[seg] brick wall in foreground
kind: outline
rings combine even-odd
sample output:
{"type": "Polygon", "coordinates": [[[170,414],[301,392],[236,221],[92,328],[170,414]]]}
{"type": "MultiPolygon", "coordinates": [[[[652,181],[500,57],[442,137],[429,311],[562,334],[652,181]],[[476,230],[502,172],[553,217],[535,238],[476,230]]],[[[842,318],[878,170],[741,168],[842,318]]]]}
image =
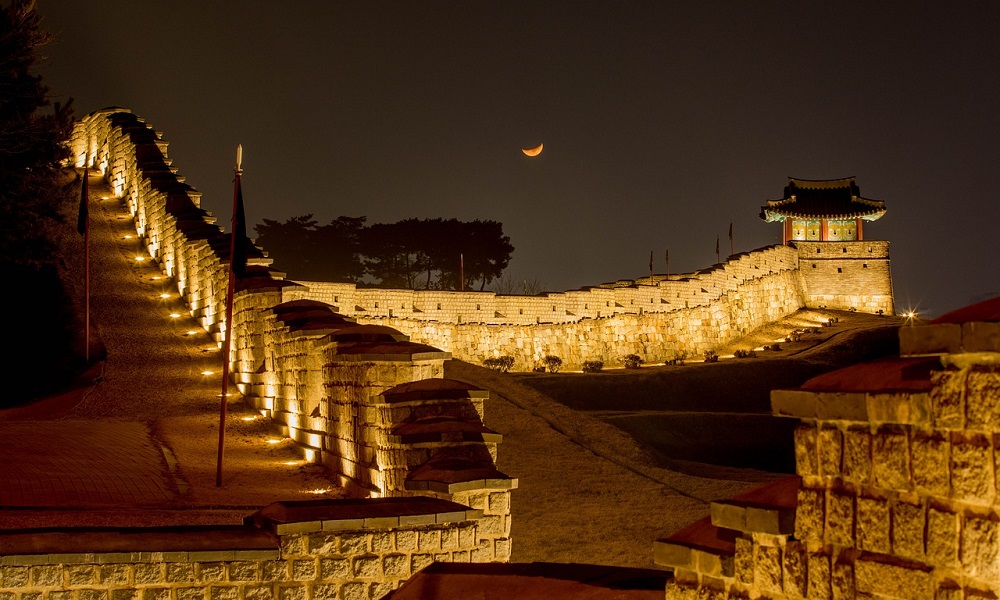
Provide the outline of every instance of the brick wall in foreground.
{"type": "Polygon", "coordinates": [[[483,511],[446,501],[424,498],[275,503],[261,510],[243,526],[157,529],[71,530],[1,534],[0,539],[0,600],[307,600],[332,599],[354,600],[381,598],[431,562],[489,562],[508,558],[495,555],[491,523],[484,520],[483,511]]]}

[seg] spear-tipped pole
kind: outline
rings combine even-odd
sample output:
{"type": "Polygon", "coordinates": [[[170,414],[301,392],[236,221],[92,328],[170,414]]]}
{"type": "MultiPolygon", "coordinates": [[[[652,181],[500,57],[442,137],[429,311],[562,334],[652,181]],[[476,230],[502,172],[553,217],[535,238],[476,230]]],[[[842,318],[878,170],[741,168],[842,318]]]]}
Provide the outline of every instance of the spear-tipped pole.
{"type": "Polygon", "coordinates": [[[236,253],[237,218],[240,187],[242,152],[242,145],[237,146],[234,188],[228,275],[228,285],[226,301],[225,326],[222,354],[223,361],[222,390],[220,405],[219,435],[217,459],[216,487],[222,487],[223,461],[229,378],[233,309],[233,300],[235,285],[234,264],[236,253]]]}
{"type": "Polygon", "coordinates": [[[83,236],[84,250],[85,286],[85,362],[89,367],[90,334],[90,259],[89,236],[90,223],[89,212],[89,169],[85,164],[81,193],[80,213],[78,221],[78,227],[83,236]]]}

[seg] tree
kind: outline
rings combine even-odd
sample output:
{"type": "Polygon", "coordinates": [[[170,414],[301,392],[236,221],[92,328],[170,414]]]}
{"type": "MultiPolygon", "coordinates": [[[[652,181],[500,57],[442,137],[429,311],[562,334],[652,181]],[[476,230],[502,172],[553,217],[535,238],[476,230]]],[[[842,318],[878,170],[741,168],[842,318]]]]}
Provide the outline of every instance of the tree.
{"type": "Polygon", "coordinates": [[[65,263],[59,260],[58,241],[70,230],[63,215],[73,211],[76,186],[69,184],[60,164],[70,156],[66,143],[72,128],[70,107],[56,104],[50,115],[41,111],[48,106],[47,89],[32,71],[38,48],[49,41],[49,36],[38,27],[40,19],[31,1],[15,0],[0,6],[0,272],[20,289],[32,294],[28,302],[22,294],[5,292],[0,309],[9,319],[8,338],[16,344],[6,357],[6,369],[18,376],[10,378],[0,405],[27,401],[66,383],[83,365],[82,352],[74,352],[74,341],[82,338],[70,296],[61,276],[65,263]]]}
{"type": "Polygon", "coordinates": [[[63,107],[57,103],[52,114],[42,114],[39,110],[49,105],[47,97],[48,89],[32,71],[36,50],[51,38],[39,28],[39,17],[32,2],[17,0],[0,8],[0,255],[4,263],[39,268],[53,263],[56,251],[53,228],[62,220],[60,212],[72,195],[67,188],[60,172],[61,162],[69,157],[69,150],[65,143],[72,130],[72,113],[69,102],[63,107]]]}
{"type": "Polygon", "coordinates": [[[342,216],[330,221],[327,225],[317,228],[314,234],[315,240],[313,246],[316,251],[313,261],[321,281],[352,283],[359,283],[365,274],[365,268],[361,253],[361,241],[365,226],[366,217],[352,217],[342,216]]]}
{"type": "Polygon", "coordinates": [[[255,243],[262,247],[273,260],[273,267],[285,273],[289,279],[313,280],[313,260],[315,256],[313,245],[313,234],[318,224],[311,214],[288,218],[284,223],[265,218],[262,223],[254,226],[257,236],[255,243]]]}

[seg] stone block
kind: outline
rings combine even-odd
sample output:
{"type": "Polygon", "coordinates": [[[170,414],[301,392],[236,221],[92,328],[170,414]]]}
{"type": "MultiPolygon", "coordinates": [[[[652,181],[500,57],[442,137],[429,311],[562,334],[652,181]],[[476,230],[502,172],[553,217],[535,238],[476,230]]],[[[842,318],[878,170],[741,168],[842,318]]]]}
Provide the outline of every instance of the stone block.
{"type": "Polygon", "coordinates": [[[813,600],[826,600],[832,597],[830,557],[821,553],[809,553],[807,556],[807,574],[808,592],[807,597],[813,600]]]}
{"type": "Polygon", "coordinates": [[[292,580],[299,581],[306,581],[315,579],[316,575],[316,563],[315,559],[300,559],[291,561],[292,580]]]}
{"type": "Polygon", "coordinates": [[[403,552],[409,552],[417,549],[417,531],[396,531],[396,549],[403,552]]]}
{"type": "Polygon", "coordinates": [[[196,564],[196,575],[198,581],[207,582],[218,582],[225,581],[226,577],[225,572],[225,563],[219,562],[213,562],[209,563],[202,563],[196,564]]]}
{"type": "Polygon", "coordinates": [[[30,570],[26,567],[0,567],[0,585],[6,588],[11,588],[28,587],[31,583],[30,570]]]}
{"type": "Polygon", "coordinates": [[[900,345],[900,355],[938,354],[947,353],[952,354],[961,352],[962,336],[962,327],[957,324],[924,324],[926,325],[902,327],[899,329],[900,345]]]}
{"type": "Polygon", "coordinates": [[[433,562],[433,557],[431,554],[421,553],[411,555],[410,560],[410,569],[411,573],[415,573],[433,562]]]}
{"type": "Polygon", "coordinates": [[[932,598],[934,593],[934,583],[929,572],[907,565],[895,564],[888,562],[877,562],[860,559],[854,564],[856,588],[858,593],[869,594],[878,597],[882,597],[906,599],[932,598]]]}
{"type": "Polygon", "coordinates": [[[962,324],[962,347],[965,352],[1000,352],[1000,323],[992,322],[970,322],[962,324]]]}
{"type": "Polygon", "coordinates": [[[869,427],[853,427],[846,429],[844,436],[844,447],[843,474],[844,478],[862,485],[868,485],[871,477],[872,464],[871,451],[871,441],[872,435],[869,427]]]}
{"type": "Polygon", "coordinates": [[[294,584],[290,585],[283,585],[278,587],[277,600],[305,600],[307,589],[305,585],[301,584],[294,584]]]}
{"type": "Polygon", "coordinates": [[[811,476],[819,474],[818,459],[818,430],[816,425],[798,424],[794,431],[795,456],[796,464],[796,473],[802,476],[811,476]]]}
{"type": "Polygon", "coordinates": [[[512,545],[511,544],[511,540],[507,538],[497,539],[494,542],[494,560],[500,562],[509,562],[511,554],[512,545]]]}
{"type": "Polygon", "coordinates": [[[838,561],[834,563],[832,567],[831,586],[832,596],[833,600],[854,600],[856,596],[854,569],[852,564],[838,561]]]}
{"type": "Polygon", "coordinates": [[[345,558],[321,558],[319,562],[320,574],[320,579],[325,581],[334,580],[344,580],[351,577],[351,563],[349,559],[345,558]]]}
{"type": "Polygon", "coordinates": [[[843,449],[843,438],[840,430],[833,427],[822,427],[819,431],[819,475],[829,477],[837,477],[841,475],[841,465],[843,449]]]}
{"type": "Polygon", "coordinates": [[[914,485],[925,490],[934,495],[944,497],[948,495],[950,474],[949,457],[949,441],[943,435],[914,432],[911,437],[910,442],[911,460],[914,485]]]}
{"type": "MultiPolygon", "coordinates": [[[[30,585],[34,587],[48,587],[61,586],[63,583],[63,571],[61,566],[57,565],[41,565],[29,567],[29,575],[30,585]]],[[[20,587],[18,586],[10,586],[6,584],[6,580],[2,574],[2,569],[0,569],[0,586],[7,587],[20,587]]]]}
{"type": "Polygon", "coordinates": [[[125,585],[129,583],[131,572],[131,565],[125,564],[115,564],[113,565],[104,565],[97,568],[99,581],[102,585],[115,586],[125,585]]]}
{"type": "Polygon", "coordinates": [[[179,583],[194,582],[196,578],[195,571],[195,567],[193,563],[167,563],[166,568],[166,581],[169,583],[179,583]]]}
{"type": "Polygon", "coordinates": [[[208,588],[201,586],[190,586],[186,587],[175,588],[175,592],[177,600],[205,600],[207,595],[208,588]]]}
{"type": "MultiPolygon", "coordinates": [[[[339,595],[340,587],[338,584],[330,583],[318,583],[311,586],[310,591],[310,597],[314,600],[336,599],[340,597],[339,595]]],[[[270,595],[266,596],[261,596],[261,600],[270,600],[270,595]]],[[[246,600],[251,600],[249,592],[248,591],[246,600]]]]}
{"type": "Polygon", "coordinates": [[[493,514],[506,514],[510,512],[510,492],[492,492],[489,494],[488,505],[488,511],[493,514]]]}
{"type": "Polygon", "coordinates": [[[888,500],[880,498],[874,498],[858,497],[857,502],[857,517],[856,528],[857,548],[864,550],[881,553],[887,553],[891,552],[890,527],[890,513],[888,500]]]}
{"type": "Polygon", "coordinates": [[[211,587],[209,591],[209,600],[239,600],[239,587],[235,586],[216,586],[211,587]]]}
{"type": "Polygon", "coordinates": [[[855,509],[854,504],[855,499],[852,495],[830,491],[827,495],[827,513],[826,542],[847,547],[853,546],[855,533],[854,528],[855,509]]]}
{"type": "Polygon", "coordinates": [[[289,580],[289,569],[290,563],[287,561],[280,560],[276,561],[269,561],[261,563],[261,580],[268,582],[280,582],[289,580]]]}
{"type": "Polygon", "coordinates": [[[960,542],[960,559],[963,568],[968,575],[981,579],[994,580],[1000,579],[1000,527],[997,522],[991,518],[969,516],[965,518],[962,524],[960,542]]]}
{"type": "Polygon", "coordinates": [[[989,503],[993,496],[995,486],[993,481],[994,469],[991,464],[993,453],[987,436],[972,434],[963,434],[956,432],[951,435],[951,484],[954,497],[976,503],[989,503]]]}
{"type": "MultiPolygon", "coordinates": [[[[164,587],[154,587],[152,588],[143,588],[141,596],[142,600],[171,600],[171,589],[164,587]]],[[[254,596],[247,592],[245,596],[245,600],[263,600],[270,598],[270,590],[268,587],[267,591],[268,597],[258,596],[254,596]]],[[[59,600],[50,593],[49,600],[59,600]]]]}
{"type": "Polygon", "coordinates": [[[376,553],[385,553],[395,551],[395,536],[393,532],[383,532],[381,531],[372,533],[372,551],[376,553]]]}
{"type": "Polygon", "coordinates": [[[899,429],[893,427],[879,428],[873,438],[872,448],[873,466],[873,479],[875,487],[886,490],[906,490],[910,489],[909,453],[906,435],[899,429]]]}
{"type": "Polygon", "coordinates": [[[752,585],[754,578],[754,568],[755,560],[754,555],[755,549],[755,545],[749,538],[743,537],[737,537],[735,541],[734,566],[734,575],[737,582],[746,585],[752,585]]]}
{"type": "Polygon", "coordinates": [[[441,549],[441,534],[440,530],[424,530],[418,532],[417,548],[421,551],[435,551],[441,549]]]}
{"type": "MultiPolygon", "coordinates": [[[[93,585],[97,583],[96,568],[91,565],[74,565],[68,567],[67,574],[68,584],[71,586],[76,586],[93,585]]],[[[27,569],[24,569],[25,577],[27,577],[27,569]]],[[[4,580],[6,581],[7,577],[5,572],[4,580]]]]}
{"type": "Polygon", "coordinates": [[[932,388],[929,393],[935,429],[965,429],[965,410],[964,405],[967,371],[938,371],[931,374],[932,388]]]}
{"type": "Polygon", "coordinates": [[[898,501],[892,505],[892,553],[897,556],[919,560],[924,558],[924,535],[925,515],[924,506],[898,501]]]}
{"type": "Polygon", "coordinates": [[[754,585],[766,595],[771,594],[777,595],[782,593],[783,589],[782,579],[783,575],[782,550],[780,546],[756,546],[756,559],[754,565],[754,585]]]}
{"type": "Polygon", "coordinates": [[[149,584],[153,584],[165,581],[164,570],[164,563],[141,563],[134,566],[134,580],[137,585],[149,584]]]}
{"type": "Polygon", "coordinates": [[[808,587],[807,568],[807,557],[804,544],[796,542],[785,544],[783,555],[783,566],[782,581],[784,594],[791,598],[807,598],[808,587]]]}
{"type": "Polygon", "coordinates": [[[1000,373],[993,371],[970,371],[967,376],[965,393],[966,419],[966,427],[970,429],[993,432],[1000,431],[1000,373]]]}
{"type": "Polygon", "coordinates": [[[339,550],[341,554],[348,555],[353,555],[367,553],[370,549],[370,534],[360,533],[355,534],[351,533],[345,533],[340,536],[340,543],[339,550]]]}
{"type": "Polygon", "coordinates": [[[379,557],[375,556],[363,556],[361,557],[356,557],[352,559],[352,571],[355,578],[376,579],[382,577],[381,566],[381,561],[379,557]]]}
{"type": "Polygon", "coordinates": [[[799,489],[796,512],[795,529],[795,537],[800,540],[807,540],[822,541],[824,530],[825,506],[824,490],[809,489],[804,487],[799,489]]]}
{"type": "Polygon", "coordinates": [[[929,507],[927,511],[926,550],[926,555],[929,562],[940,567],[949,568],[957,566],[958,562],[959,540],[959,519],[957,514],[950,512],[929,507]]]}

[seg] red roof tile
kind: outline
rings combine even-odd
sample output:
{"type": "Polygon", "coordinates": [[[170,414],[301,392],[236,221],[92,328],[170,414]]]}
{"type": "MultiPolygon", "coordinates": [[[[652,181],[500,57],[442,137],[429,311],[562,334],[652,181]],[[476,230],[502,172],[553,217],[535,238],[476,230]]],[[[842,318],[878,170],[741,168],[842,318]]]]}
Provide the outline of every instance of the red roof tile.
{"type": "Polygon", "coordinates": [[[412,577],[390,595],[391,600],[509,600],[552,600],[566,598],[577,600],[662,600],[670,573],[656,570],[581,564],[533,563],[485,563],[473,564],[451,563],[433,563],[412,577]]]}
{"type": "Polygon", "coordinates": [[[993,322],[1000,321],[1000,297],[996,297],[982,302],[958,309],[941,316],[931,321],[932,324],[960,324],[970,322],[993,322]]]}
{"type": "Polygon", "coordinates": [[[931,370],[940,366],[940,360],[935,357],[918,357],[914,358],[893,358],[854,365],[827,373],[813,378],[805,382],[800,389],[810,391],[843,392],[923,392],[931,389],[930,374],[931,370]]]}

